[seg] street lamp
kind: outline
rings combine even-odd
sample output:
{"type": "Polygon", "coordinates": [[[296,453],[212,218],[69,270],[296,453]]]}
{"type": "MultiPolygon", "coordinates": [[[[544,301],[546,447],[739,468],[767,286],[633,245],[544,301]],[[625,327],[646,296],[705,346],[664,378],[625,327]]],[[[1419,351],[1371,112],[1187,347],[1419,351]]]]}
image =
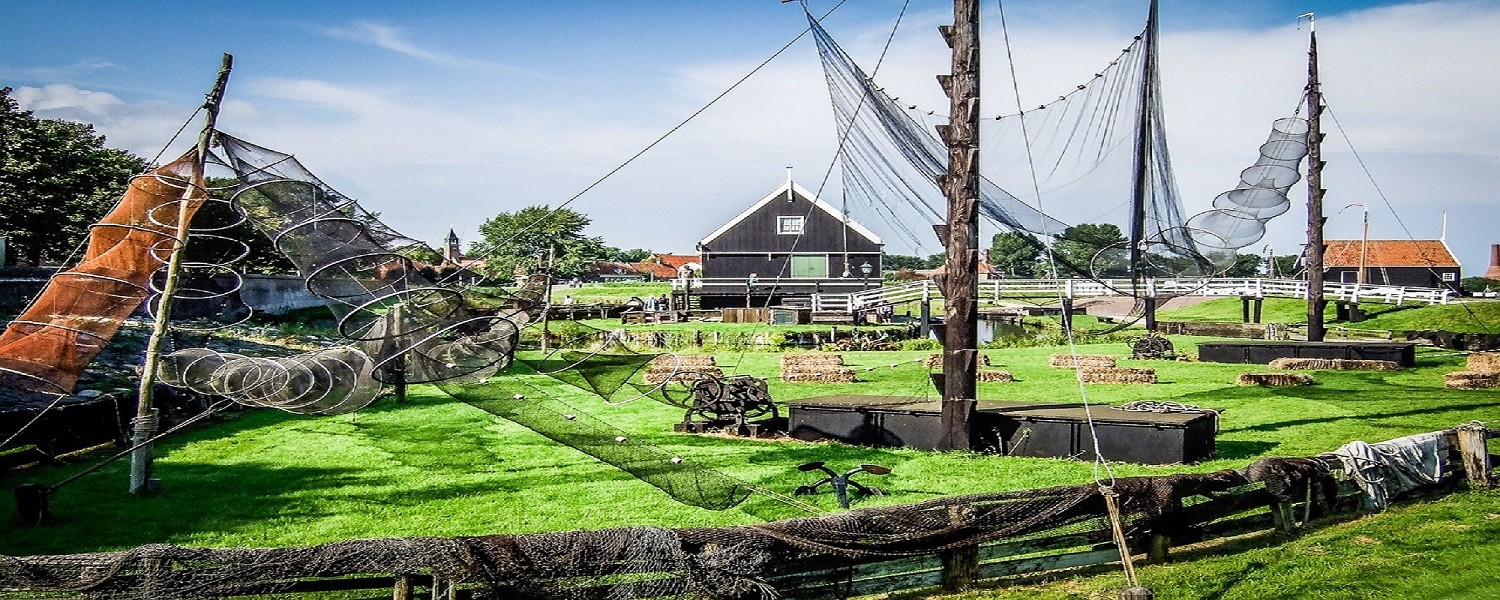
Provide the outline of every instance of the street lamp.
{"type": "Polygon", "coordinates": [[[1368,210],[1366,205],[1361,203],[1351,203],[1340,210],[1340,212],[1354,206],[1358,206],[1362,209],[1363,217],[1361,247],[1359,265],[1356,280],[1356,285],[1364,285],[1366,281],[1367,249],[1368,239],[1368,210]]]}
{"type": "Polygon", "coordinates": [[[868,277],[872,274],[874,267],[867,261],[866,261],[858,267],[863,275],[862,287],[868,287],[868,277]]]}

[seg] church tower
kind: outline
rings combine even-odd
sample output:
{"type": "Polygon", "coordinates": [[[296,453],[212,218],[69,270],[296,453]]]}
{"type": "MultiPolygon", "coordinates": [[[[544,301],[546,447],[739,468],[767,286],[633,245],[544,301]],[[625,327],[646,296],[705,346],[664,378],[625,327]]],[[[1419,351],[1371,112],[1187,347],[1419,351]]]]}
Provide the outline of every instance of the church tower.
{"type": "Polygon", "coordinates": [[[462,255],[460,241],[458,237],[451,228],[445,240],[443,255],[445,260],[452,263],[458,263],[462,255]]]}

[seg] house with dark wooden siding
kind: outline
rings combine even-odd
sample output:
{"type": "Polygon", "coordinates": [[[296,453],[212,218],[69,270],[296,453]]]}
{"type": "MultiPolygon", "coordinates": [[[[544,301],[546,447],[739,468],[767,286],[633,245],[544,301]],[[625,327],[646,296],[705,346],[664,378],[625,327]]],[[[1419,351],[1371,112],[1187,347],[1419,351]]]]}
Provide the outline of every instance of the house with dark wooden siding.
{"type": "Polygon", "coordinates": [[[707,308],[762,306],[793,302],[816,293],[850,293],[881,286],[883,268],[881,262],[883,243],[878,236],[831,205],[790,180],[703,238],[698,244],[702,269],[699,289],[700,305],[707,308]]]}
{"type": "Polygon", "coordinates": [[[1436,288],[1446,287],[1457,291],[1462,267],[1443,240],[1368,240],[1367,244],[1359,240],[1328,240],[1324,258],[1324,270],[1325,282],[1356,283],[1363,253],[1365,257],[1365,283],[1373,285],[1389,285],[1436,288]]]}

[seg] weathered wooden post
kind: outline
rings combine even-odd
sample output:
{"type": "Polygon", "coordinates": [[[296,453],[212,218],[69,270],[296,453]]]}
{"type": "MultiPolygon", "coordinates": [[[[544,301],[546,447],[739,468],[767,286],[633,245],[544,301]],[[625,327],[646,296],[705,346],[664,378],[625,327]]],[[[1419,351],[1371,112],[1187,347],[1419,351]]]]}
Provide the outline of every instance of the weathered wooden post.
{"type": "Polygon", "coordinates": [[[1491,487],[1494,483],[1491,474],[1492,466],[1487,446],[1488,430],[1484,423],[1479,421],[1472,421],[1455,429],[1464,472],[1471,487],[1480,488],[1491,487]]]}

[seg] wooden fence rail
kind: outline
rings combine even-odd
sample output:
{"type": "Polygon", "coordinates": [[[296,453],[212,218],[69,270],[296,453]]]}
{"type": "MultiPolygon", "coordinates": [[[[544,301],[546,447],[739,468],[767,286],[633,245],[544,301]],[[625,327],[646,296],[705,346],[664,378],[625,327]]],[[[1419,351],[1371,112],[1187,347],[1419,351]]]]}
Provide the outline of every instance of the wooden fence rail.
{"type": "MultiPolygon", "coordinates": [[[[1120,556],[1107,530],[1099,530],[1001,541],[932,554],[894,558],[851,559],[822,554],[771,566],[760,578],[783,598],[834,598],[935,587],[958,590],[977,580],[1022,576],[1119,563],[1120,556]]],[[[1363,510],[1364,495],[1353,482],[1339,480],[1335,503],[1320,502],[1310,488],[1305,498],[1281,503],[1259,483],[1208,496],[1185,497],[1165,530],[1140,535],[1130,541],[1132,552],[1151,562],[1170,561],[1172,547],[1226,537],[1275,530],[1293,532],[1315,517],[1355,514],[1363,510]]],[[[258,582],[246,586],[242,594],[221,594],[216,597],[262,596],[271,587],[279,598],[314,593],[366,591],[399,600],[472,598],[477,590],[472,586],[419,573],[362,573],[333,577],[310,577],[272,583],[258,582]]],[[[1499,457],[1488,452],[1487,441],[1500,435],[1475,422],[1442,432],[1451,450],[1441,482],[1416,493],[1440,493],[1463,481],[1473,488],[1494,485],[1493,471],[1499,457]]],[[[602,570],[611,576],[577,576],[565,582],[570,589],[594,588],[600,598],[646,598],[660,593],[660,583],[678,576],[671,573],[644,572],[621,578],[631,570],[614,565],[602,570]]],[[[0,580],[0,597],[36,597],[37,592],[57,591],[17,589],[0,580]]],[[[487,590],[487,597],[523,598],[520,594],[487,590]]],[[[1322,458],[1337,472],[1337,460],[1322,458]]],[[[150,577],[149,571],[136,577],[150,577]]]]}

